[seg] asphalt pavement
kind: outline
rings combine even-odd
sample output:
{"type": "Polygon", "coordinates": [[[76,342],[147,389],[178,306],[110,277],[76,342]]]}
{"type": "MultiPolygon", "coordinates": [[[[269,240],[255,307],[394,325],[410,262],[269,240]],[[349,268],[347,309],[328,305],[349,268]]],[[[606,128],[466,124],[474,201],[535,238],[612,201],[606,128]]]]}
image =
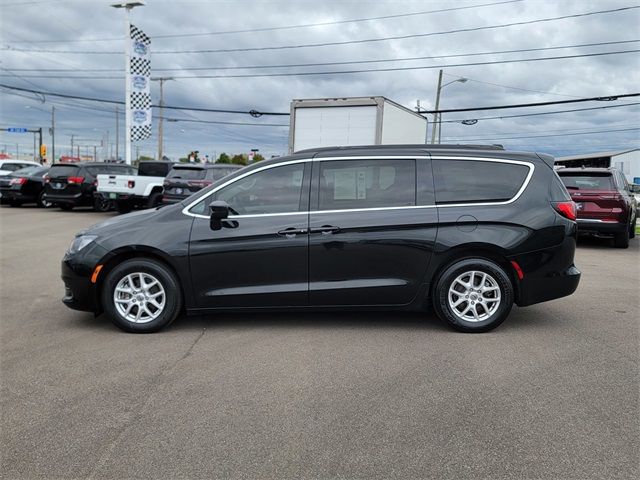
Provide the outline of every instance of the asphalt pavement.
{"type": "Polygon", "coordinates": [[[228,314],[209,317],[179,318],[168,330],[152,335],[124,334],[103,318],[69,310],[60,302],[63,292],[58,263],[76,231],[115,214],[2,207],[0,211],[0,285],[1,477],[9,479],[74,478],[398,479],[429,478],[445,479],[512,478],[580,479],[639,478],[639,333],[640,243],[636,237],[628,250],[613,249],[608,239],[581,240],[575,261],[584,274],[578,291],[570,297],[513,311],[509,319],[495,331],[479,335],[455,333],[431,314],[398,313],[228,314]]]}

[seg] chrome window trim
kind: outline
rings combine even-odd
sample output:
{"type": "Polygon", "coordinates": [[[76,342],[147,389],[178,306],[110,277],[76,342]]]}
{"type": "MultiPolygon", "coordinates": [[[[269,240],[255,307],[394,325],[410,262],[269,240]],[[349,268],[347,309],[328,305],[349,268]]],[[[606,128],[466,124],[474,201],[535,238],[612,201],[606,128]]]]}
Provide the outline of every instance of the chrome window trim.
{"type": "Polygon", "coordinates": [[[194,206],[228,185],[255,173],[269,169],[293,164],[315,162],[341,160],[407,159],[456,160],[467,160],[506,163],[527,166],[529,171],[522,185],[516,195],[507,201],[495,202],[477,202],[439,205],[437,204],[431,205],[387,207],[357,208],[349,209],[285,212],[248,215],[233,215],[233,219],[298,215],[375,211],[440,208],[457,207],[492,206],[506,205],[515,202],[525,191],[533,175],[535,168],[533,163],[524,161],[481,157],[455,156],[429,155],[388,155],[384,156],[377,155],[373,156],[356,156],[312,158],[300,159],[268,165],[251,171],[230,180],[217,187],[206,195],[198,198],[182,209],[183,214],[197,218],[209,219],[209,216],[193,213],[189,211],[194,206]]]}

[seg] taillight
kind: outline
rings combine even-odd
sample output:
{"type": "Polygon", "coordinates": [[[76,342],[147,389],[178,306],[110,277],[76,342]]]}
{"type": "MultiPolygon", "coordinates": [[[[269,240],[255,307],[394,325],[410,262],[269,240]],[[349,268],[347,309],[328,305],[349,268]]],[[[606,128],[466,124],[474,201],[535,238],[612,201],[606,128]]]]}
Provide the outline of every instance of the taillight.
{"type": "Polygon", "coordinates": [[[68,184],[79,184],[83,183],[84,179],[84,177],[78,176],[71,176],[73,177],[68,177],[67,182],[68,180],[68,184]]]}
{"type": "Polygon", "coordinates": [[[50,183],[50,177],[48,176],[44,176],[44,182],[46,183],[50,183]]]}
{"type": "Polygon", "coordinates": [[[575,221],[577,217],[577,211],[576,204],[572,201],[567,201],[563,202],[553,202],[552,204],[554,208],[559,214],[568,219],[572,221],[575,221]]]}
{"type": "Polygon", "coordinates": [[[27,181],[27,179],[22,177],[18,178],[15,178],[10,181],[10,185],[22,185],[26,183],[27,181]]]}
{"type": "Polygon", "coordinates": [[[135,181],[131,180],[129,180],[128,183],[128,188],[132,188],[131,189],[135,187],[135,181]]]}

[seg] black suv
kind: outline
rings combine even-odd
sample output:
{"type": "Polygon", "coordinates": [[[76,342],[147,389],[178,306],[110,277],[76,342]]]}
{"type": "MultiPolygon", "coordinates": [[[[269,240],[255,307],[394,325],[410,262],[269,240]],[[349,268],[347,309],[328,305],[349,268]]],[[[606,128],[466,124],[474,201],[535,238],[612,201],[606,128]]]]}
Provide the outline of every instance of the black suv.
{"type": "Polygon", "coordinates": [[[524,306],[569,295],[576,290],[581,274],[573,264],[576,245],[576,210],[548,155],[506,151],[491,147],[409,145],[330,148],[298,152],[291,156],[263,161],[232,174],[176,205],[125,215],[94,226],[76,236],[61,264],[66,293],[63,302],[73,309],[103,312],[119,327],[130,332],[153,332],[171,323],[183,309],[194,315],[225,310],[306,309],[386,309],[423,310],[432,305],[438,315],[452,326],[466,332],[482,332],[498,326],[507,317],[514,303],[524,306]]]}
{"type": "Polygon", "coordinates": [[[45,181],[45,187],[43,199],[54,204],[65,210],[70,210],[78,206],[92,206],[97,211],[107,211],[113,207],[111,202],[102,198],[94,198],[97,182],[96,177],[100,174],[135,175],[137,171],[134,167],[123,164],[96,162],[88,162],[84,163],[64,163],[54,164],[50,169],[45,181]]]}
{"type": "Polygon", "coordinates": [[[168,174],[164,182],[163,203],[175,203],[183,200],[192,194],[233,172],[243,167],[239,165],[225,164],[204,164],[190,163],[188,164],[176,164],[168,174]]]}

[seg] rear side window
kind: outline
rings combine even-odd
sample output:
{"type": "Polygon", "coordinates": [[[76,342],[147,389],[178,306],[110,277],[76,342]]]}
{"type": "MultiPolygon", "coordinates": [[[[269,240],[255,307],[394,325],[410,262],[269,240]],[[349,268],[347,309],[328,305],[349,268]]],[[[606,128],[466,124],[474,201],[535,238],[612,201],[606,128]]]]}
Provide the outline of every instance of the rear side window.
{"type": "Polygon", "coordinates": [[[201,180],[205,179],[206,175],[206,169],[186,168],[176,168],[174,167],[167,176],[167,178],[183,179],[190,180],[201,180]]]}
{"type": "Polygon", "coordinates": [[[217,180],[221,179],[237,170],[238,169],[228,168],[213,168],[208,170],[208,178],[215,180],[217,180]]]}
{"type": "Polygon", "coordinates": [[[356,160],[324,161],[320,163],[319,210],[329,210],[412,206],[416,205],[416,165],[415,160],[384,160],[356,160]]]}
{"type": "Polygon", "coordinates": [[[10,175],[15,176],[32,176],[45,173],[47,169],[42,167],[36,166],[28,166],[15,171],[10,175]]]}
{"type": "Polygon", "coordinates": [[[521,188],[529,171],[529,167],[522,165],[489,161],[459,160],[442,160],[434,159],[432,163],[433,167],[436,193],[436,204],[508,201],[513,198],[521,188]]]}
{"type": "Polygon", "coordinates": [[[15,171],[25,167],[23,164],[15,163],[4,163],[0,168],[1,169],[7,171],[15,171]]]}
{"type": "Polygon", "coordinates": [[[52,166],[49,172],[48,176],[54,178],[74,176],[79,172],[79,168],[74,165],[59,165],[55,166],[52,166]]]}
{"type": "Polygon", "coordinates": [[[616,189],[611,172],[595,173],[569,173],[571,172],[564,173],[560,172],[560,178],[568,190],[605,190],[610,191],[616,189]]]}

